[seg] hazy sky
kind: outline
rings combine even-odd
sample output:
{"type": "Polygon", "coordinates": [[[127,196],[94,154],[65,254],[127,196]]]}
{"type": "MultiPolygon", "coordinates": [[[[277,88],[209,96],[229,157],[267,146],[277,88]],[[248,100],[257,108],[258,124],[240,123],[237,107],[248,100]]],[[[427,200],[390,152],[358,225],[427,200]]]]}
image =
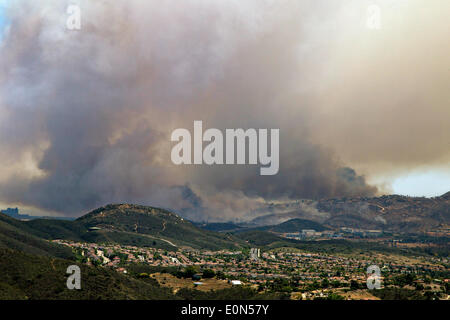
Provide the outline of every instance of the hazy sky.
{"type": "MultiPolygon", "coordinates": [[[[5,0],[0,0],[0,28],[3,29],[4,25],[4,18],[5,20],[4,14],[5,0]]],[[[2,33],[1,31],[0,34],[2,33]]]]}
{"type": "Polygon", "coordinates": [[[425,196],[430,197],[443,194],[447,192],[450,179],[450,171],[441,170],[443,171],[435,170],[426,170],[413,172],[405,176],[395,179],[392,184],[392,188],[394,192],[401,191],[402,194],[413,196],[425,196]]]}
{"type": "Polygon", "coordinates": [[[10,1],[0,0],[0,29],[2,25],[2,5],[6,4],[10,30],[0,41],[0,203],[76,216],[90,209],[110,202],[133,202],[167,207],[182,211],[190,218],[202,214],[211,218],[238,217],[268,201],[304,198],[389,194],[437,196],[450,190],[450,61],[449,25],[450,1],[390,0],[295,1],[279,0],[209,1],[203,0],[171,1],[86,1],[33,0],[10,1]],[[170,161],[170,132],[181,127],[192,129],[193,120],[203,120],[205,128],[280,128],[280,173],[272,177],[258,177],[258,167],[176,167],[170,161]],[[67,4],[80,3],[82,26],[80,31],[66,30],[67,4]],[[380,10],[380,19],[374,22],[372,4],[380,10]]]}

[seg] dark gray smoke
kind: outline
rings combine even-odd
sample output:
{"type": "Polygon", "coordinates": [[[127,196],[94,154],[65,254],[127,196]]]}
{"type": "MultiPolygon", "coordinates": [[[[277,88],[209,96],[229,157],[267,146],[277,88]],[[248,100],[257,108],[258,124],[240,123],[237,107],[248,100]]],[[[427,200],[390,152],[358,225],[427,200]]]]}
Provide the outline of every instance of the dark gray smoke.
{"type": "MultiPolygon", "coordinates": [[[[67,3],[63,1],[29,1],[11,5],[8,14],[12,23],[0,46],[0,155],[2,162],[0,173],[0,202],[15,203],[70,215],[77,215],[106,203],[129,202],[172,208],[196,219],[207,217],[218,220],[240,217],[274,199],[287,199],[374,195],[378,188],[367,184],[364,177],[347,166],[332,147],[323,143],[323,136],[337,137],[327,116],[322,124],[323,101],[340,92],[325,81],[333,73],[332,54],[336,48],[335,24],[341,22],[344,5],[327,1],[306,1],[302,4],[283,1],[167,1],[80,1],[83,27],[79,32],[65,29],[67,3]],[[206,128],[280,128],[280,170],[277,176],[259,176],[259,166],[174,166],[170,160],[170,133],[177,128],[192,128],[194,120],[202,120],[206,128]]],[[[351,114],[344,113],[335,117],[336,128],[351,114]]],[[[373,109],[376,101],[364,106],[359,98],[350,104],[373,109]]],[[[350,0],[347,5],[364,13],[364,7],[350,0]]],[[[328,101],[331,114],[339,107],[328,101]]]]}

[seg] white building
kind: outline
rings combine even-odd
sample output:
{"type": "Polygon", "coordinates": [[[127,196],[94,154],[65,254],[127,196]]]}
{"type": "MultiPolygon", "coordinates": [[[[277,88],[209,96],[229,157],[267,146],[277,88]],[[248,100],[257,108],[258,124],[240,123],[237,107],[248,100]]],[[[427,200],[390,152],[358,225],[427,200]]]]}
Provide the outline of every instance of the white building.
{"type": "Polygon", "coordinates": [[[250,259],[253,260],[258,260],[260,257],[260,249],[258,248],[251,248],[250,251],[250,259]]]}

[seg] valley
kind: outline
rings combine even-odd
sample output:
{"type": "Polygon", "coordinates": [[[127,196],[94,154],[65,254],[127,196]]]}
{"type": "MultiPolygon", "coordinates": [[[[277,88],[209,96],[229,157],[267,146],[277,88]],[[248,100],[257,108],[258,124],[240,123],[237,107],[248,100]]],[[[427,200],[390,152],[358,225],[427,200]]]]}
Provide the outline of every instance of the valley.
{"type": "Polygon", "coordinates": [[[304,205],[298,205],[303,211],[292,211],[293,204],[273,205],[271,213],[254,218],[252,222],[205,223],[189,221],[166,209],[128,204],[111,204],[96,209],[72,221],[44,219],[21,221],[0,213],[0,239],[3,298],[18,297],[25,299],[60,298],[90,299],[94,298],[115,299],[300,299],[304,300],[381,299],[449,299],[450,285],[448,218],[448,193],[438,199],[404,199],[397,196],[364,200],[323,200],[315,204],[318,214],[312,210],[303,215],[304,205]],[[82,266],[82,272],[105,280],[113,278],[120,290],[112,290],[108,295],[91,285],[77,293],[64,290],[65,267],[75,263],[82,266]],[[395,217],[409,215],[411,221],[421,221],[419,228],[366,224],[371,214],[382,215],[386,221],[395,221],[395,217]],[[368,266],[376,266],[380,272],[380,289],[368,289],[368,266]],[[37,288],[42,285],[56,287],[41,295],[37,288]],[[348,219],[358,207],[360,214],[348,219]],[[150,290],[151,294],[142,294],[141,290],[150,290]],[[281,212],[283,205],[289,213],[281,212]],[[364,229],[375,226],[381,229],[364,229]],[[281,221],[277,224],[266,224],[281,221]]]}

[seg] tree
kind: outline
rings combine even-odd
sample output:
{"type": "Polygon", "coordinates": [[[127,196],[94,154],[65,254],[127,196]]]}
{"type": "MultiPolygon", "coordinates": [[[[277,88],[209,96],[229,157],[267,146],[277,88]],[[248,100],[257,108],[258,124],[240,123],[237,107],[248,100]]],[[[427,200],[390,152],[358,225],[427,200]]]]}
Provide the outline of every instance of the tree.
{"type": "Polygon", "coordinates": [[[416,286],[416,290],[420,291],[424,290],[424,286],[420,283],[417,283],[416,286]]]}
{"type": "Polygon", "coordinates": [[[321,286],[323,288],[328,288],[330,284],[328,279],[324,278],[322,281],[321,286]]]}
{"type": "Polygon", "coordinates": [[[353,290],[358,290],[360,288],[359,283],[355,280],[351,280],[350,285],[350,289],[353,290]]]}
{"type": "Polygon", "coordinates": [[[196,267],[191,265],[191,266],[186,267],[186,268],[184,272],[184,277],[187,278],[191,278],[197,273],[197,269],[196,267]]]}
{"type": "Polygon", "coordinates": [[[215,270],[210,269],[207,269],[203,270],[203,278],[212,278],[217,274],[213,271],[215,270]]]}
{"type": "Polygon", "coordinates": [[[336,280],[335,280],[331,282],[332,287],[337,288],[341,287],[341,285],[340,281],[336,280]]]}
{"type": "Polygon", "coordinates": [[[345,298],[344,297],[340,295],[335,293],[331,293],[327,298],[327,300],[345,300],[345,298]]]}

